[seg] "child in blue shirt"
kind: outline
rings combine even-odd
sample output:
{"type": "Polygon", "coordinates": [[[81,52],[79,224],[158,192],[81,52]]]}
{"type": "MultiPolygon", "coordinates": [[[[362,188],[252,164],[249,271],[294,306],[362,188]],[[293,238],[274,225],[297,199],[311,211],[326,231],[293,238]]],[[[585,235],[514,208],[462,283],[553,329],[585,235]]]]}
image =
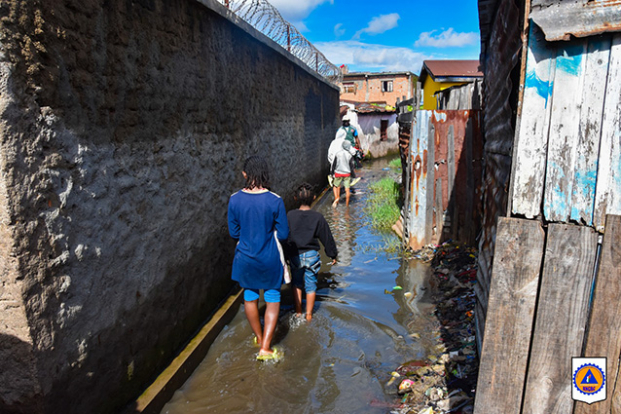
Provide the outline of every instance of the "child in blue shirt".
{"type": "Polygon", "coordinates": [[[321,265],[319,251],[320,247],[319,242],[323,244],[326,255],[332,259],[330,265],[336,264],[337,250],[335,242],[328,224],[323,216],[318,212],[312,210],[311,205],[315,198],[310,184],[304,183],[298,187],[295,193],[295,199],[300,205],[298,209],[289,211],[287,215],[290,228],[289,238],[287,242],[287,255],[291,264],[292,280],[296,315],[302,317],[302,288],[306,293],[306,320],[310,322],[312,318],[312,312],[316,297],[317,275],[321,265]]]}
{"type": "Polygon", "coordinates": [[[245,187],[231,196],[228,207],[228,224],[230,236],[238,241],[233,262],[232,279],[238,282],[244,290],[244,310],[260,348],[257,359],[264,360],[278,358],[278,352],[270,347],[277,322],[280,308],[280,289],[283,282],[283,268],[279,240],[285,241],[289,234],[289,230],[284,203],[278,195],[269,191],[269,176],[267,162],[259,156],[252,156],[245,161],[242,173],[246,181],[245,187]],[[260,289],[264,289],[264,298],[266,305],[263,330],[260,321],[258,306],[260,289]]]}

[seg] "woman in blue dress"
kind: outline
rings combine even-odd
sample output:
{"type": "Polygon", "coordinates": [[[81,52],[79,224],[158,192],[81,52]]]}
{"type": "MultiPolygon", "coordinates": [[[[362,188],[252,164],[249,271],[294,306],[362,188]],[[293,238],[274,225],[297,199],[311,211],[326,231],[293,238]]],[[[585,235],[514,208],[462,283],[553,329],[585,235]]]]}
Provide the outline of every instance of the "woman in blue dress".
{"type": "Polygon", "coordinates": [[[269,173],[266,161],[260,156],[251,156],[245,161],[242,173],[246,181],[245,187],[230,197],[228,208],[228,224],[230,235],[238,241],[233,262],[232,279],[238,282],[244,290],[244,307],[247,318],[256,337],[256,342],[261,346],[257,359],[262,360],[278,358],[278,351],[272,349],[271,344],[278,318],[280,306],[280,289],[283,282],[283,267],[279,240],[285,241],[290,233],[284,204],[281,197],[269,190],[269,173]],[[263,330],[261,325],[258,306],[259,298],[259,290],[264,290],[264,298],[266,305],[263,330]]]}

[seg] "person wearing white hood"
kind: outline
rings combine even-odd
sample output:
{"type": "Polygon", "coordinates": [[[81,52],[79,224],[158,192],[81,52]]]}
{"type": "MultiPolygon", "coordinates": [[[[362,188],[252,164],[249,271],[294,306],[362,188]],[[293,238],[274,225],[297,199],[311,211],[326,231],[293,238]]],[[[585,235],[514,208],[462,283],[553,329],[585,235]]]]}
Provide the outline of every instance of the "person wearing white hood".
{"type": "Polygon", "coordinates": [[[360,180],[358,178],[352,179],[353,171],[353,156],[351,152],[353,148],[347,139],[338,140],[341,144],[341,150],[335,152],[332,167],[333,180],[331,184],[333,189],[334,198],[333,207],[337,207],[340,197],[340,187],[342,183],[345,188],[346,198],[346,206],[349,205],[351,190],[350,192],[350,187],[360,180]]]}

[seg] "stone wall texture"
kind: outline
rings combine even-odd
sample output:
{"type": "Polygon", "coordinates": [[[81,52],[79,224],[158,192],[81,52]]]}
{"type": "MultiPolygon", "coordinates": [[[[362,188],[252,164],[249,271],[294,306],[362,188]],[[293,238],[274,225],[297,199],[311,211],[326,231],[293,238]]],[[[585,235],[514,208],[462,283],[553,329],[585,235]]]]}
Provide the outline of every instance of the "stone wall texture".
{"type": "Polygon", "coordinates": [[[227,234],[226,211],[229,196],[243,185],[241,166],[246,157],[259,152],[270,160],[274,191],[281,194],[290,208],[292,189],[302,181],[325,184],[327,149],[337,127],[339,91],[211,0],[0,0],[0,413],[115,413],[139,394],[235,287],[229,278],[234,243],[227,234]]]}

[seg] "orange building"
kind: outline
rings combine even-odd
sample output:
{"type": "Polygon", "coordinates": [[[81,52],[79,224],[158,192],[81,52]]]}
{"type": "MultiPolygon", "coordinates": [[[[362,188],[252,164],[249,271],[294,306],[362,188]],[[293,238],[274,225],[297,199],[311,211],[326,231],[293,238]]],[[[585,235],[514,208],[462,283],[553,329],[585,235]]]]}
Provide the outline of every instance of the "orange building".
{"type": "Polygon", "coordinates": [[[417,80],[417,76],[410,72],[386,72],[376,73],[354,72],[352,73],[344,73],[342,82],[340,100],[359,102],[383,102],[390,105],[395,105],[398,99],[401,101],[414,97],[414,90],[417,80]]]}

